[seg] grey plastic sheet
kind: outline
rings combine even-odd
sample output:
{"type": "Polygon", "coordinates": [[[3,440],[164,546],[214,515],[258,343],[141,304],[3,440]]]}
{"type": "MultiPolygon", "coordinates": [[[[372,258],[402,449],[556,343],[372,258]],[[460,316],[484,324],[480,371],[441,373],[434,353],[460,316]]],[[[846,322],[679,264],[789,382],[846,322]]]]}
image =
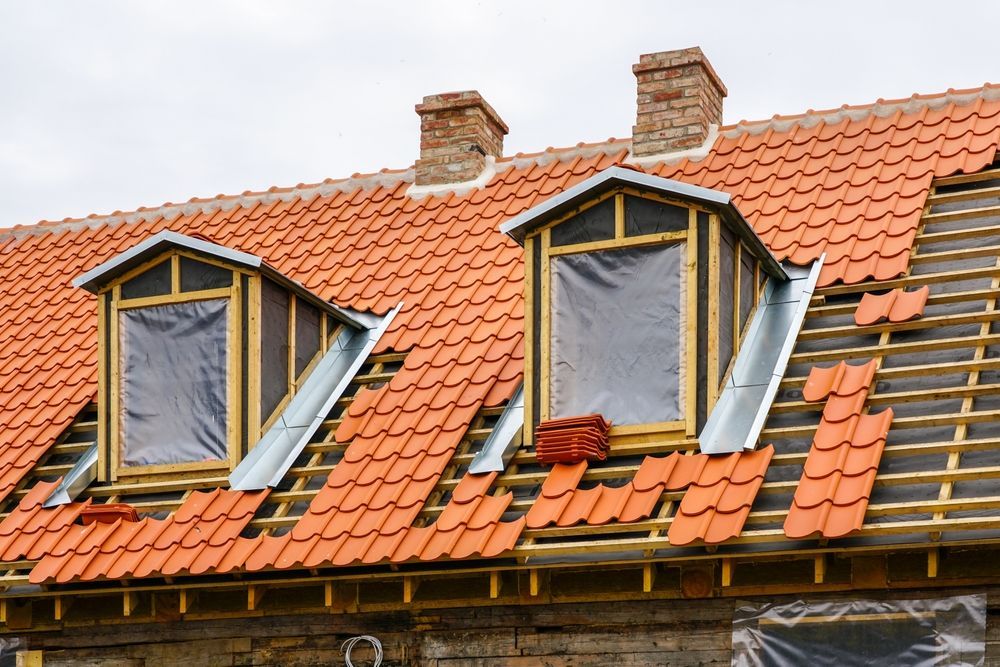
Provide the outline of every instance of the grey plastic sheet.
{"type": "Polygon", "coordinates": [[[269,280],[263,280],[261,291],[261,418],[263,424],[271,415],[288,392],[289,376],[289,328],[290,306],[289,294],[284,288],[269,280]]]}
{"type": "Polygon", "coordinates": [[[682,419],[685,340],[685,244],[627,248],[552,257],[551,264],[551,310],[550,413],[553,418],[599,413],[617,425],[642,424],[682,419]]]}
{"type": "Polygon", "coordinates": [[[926,667],[942,665],[983,665],[985,658],[986,595],[968,595],[934,599],[801,601],[738,607],[734,615],[732,664],[736,667],[801,665],[834,666],[904,665],[926,667]]]}
{"type": "Polygon", "coordinates": [[[227,458],[227,329],[228,299],[213,299],[124,310],[119,313],[120,338],[121,462],[123,466],[135,466],[221,460],[227,458]]]}

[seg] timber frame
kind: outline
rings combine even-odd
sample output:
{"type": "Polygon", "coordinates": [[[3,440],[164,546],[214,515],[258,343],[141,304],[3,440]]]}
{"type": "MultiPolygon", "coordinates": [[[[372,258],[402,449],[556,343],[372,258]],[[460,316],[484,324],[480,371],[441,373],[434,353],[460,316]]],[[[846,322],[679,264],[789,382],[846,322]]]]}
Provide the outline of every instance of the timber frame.
{"type": "Polygon", "coordinates": [[[723,221],[718,214],[691,202],[627,186],[618,186],[591,199],[526,233],[524,239],[525,257],[525,342],[526,348],[525,417],[524,443],[533,443],[534,425],[550,418],[551,356],[551,261],[554,257],[621,248],[681,244],[685,250],[682,286],[685,300],[682,338],[679,347],[683,404],[683,420],[611,427],[611,443],[693,439],[701,425],[700,413],[710,413],[730,372],[764,286],[761,264],[742,240],[735,235],[731,260],[732,282],[724,285],[720,277],[723,221]],[[637,198],[687,210],[687,224],[684,228],[660,233],[628,235],[626,231],[626,198],[637,198]],[[552,237],[554,228],[609,200],[614,202],[614,235],[603,240],[555,245],[552,237]],[[741,260],[744,254],[752,259],[752,306],[745,312],[741,312],[741,260]],[[724,294],[730,295],[728,306],[732,330],[727,333],[733,346],[728,357],[722,360],[720,352],[721,309],[724,294]],[[709,335],[699,337],[700,307],[706,310],[709,335]],[[699,363],[707,363],[706,386],[699,386],[699,363]],[[707,296],[700,305],[699,282],[707,282],[707,296]],[[698,233],[701,226],[707,227],[707,235],[698,233]],[[704,410],[699,410],[699,402],[705,402],[704,410]],[[704,341],[708,349],[699,350],[704,341]]]}
{"type": "Polygon", "coordinates": [[[167,250],[112,279],[98,289],[98,480],[104,482],[120,481],[124,484],[162,480],[177,476],[187,478],[216,470],[219,474],[233,470],[275,420],[327,350],[330,342],[345,324],[338,319],[328,304],[302,290],[279,285],[288,294],[289,308],[287,327],[287,389],[277,406],[267,415],[261,415],[261,367],[262,349],[261,296],[262,282],[270,279],[264,273],[182,248],[167,250]],[[119,313],[126,310],[211,299],[227,299],[227,394],[228,414],[226,439],[228,456],[224,461],[205,461],[124,467],[121,463],[120,420],[119,313]],[[319,345],[300,373],[296,371],[296,309],[302,301],[319,310],[319,345]],[[230,286],[186,291],[182,290],[181,265],[184,258],[231,273],[230,286]],[[169,289],[160,294],[133,298],[123,297],[123,286],[149,271],[165,266],[169,267],[169,289]]]}

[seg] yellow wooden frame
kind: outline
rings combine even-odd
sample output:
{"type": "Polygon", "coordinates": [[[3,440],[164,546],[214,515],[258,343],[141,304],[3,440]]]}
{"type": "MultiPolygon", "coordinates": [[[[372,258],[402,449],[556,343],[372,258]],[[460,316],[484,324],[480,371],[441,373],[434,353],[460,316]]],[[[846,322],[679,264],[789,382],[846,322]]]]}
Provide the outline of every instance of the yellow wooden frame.
{"type": "Polygon", "coordinates": [[[697,214],[701,209],[676,201],[624,188],[606,193],[576,208],[535,231],[525,239],[525,301],[527,305],[525,320],[525,423],[529,426],[524,435],[527,444],[533,443],[532,425],[535,419],[533,378],[536,362],[539,367],[539,418],[544,421],[550,417],[551,259],[560,256],[611,249],[680,243],[684,245],[684,263],[683,276],[686,299],[682,361],[685,372],[680,389],[683,402],[684,418],[680,420],[625,426],[613,426],[610,435],[616,439],[645,439],[651,436],[674,440],[696,432],[697,397],[697,214]],[[687,230],[632,236],[625,235],[625,194],[683,207],[690,212],[687,230]],[[612,197],[615,198],[614,238],[605,240],[552,247],[551,231],[554,226],[612,197]],[[534,322],[534,288],[536,280],[540,280],[540,322],[534,322]],[[534,276],[533,258],[537,243],[541,254],[540,275],[534,276]],[[534,338],[537,329],[540,337],[539,360],[534,359],[534,338]]]}
{"type": "MultiPolygon", "coordinates": [[[[98,332],[101,352],[99,362],[99,415],[110,414],[110,422],[105,429],[100,429],[98,455],[98,479],[103,481],[196,471],[231,469],[241,460],[242,412],[242,277],[255,275],[222,262],[178,250],[171,250],[119,276],[99,291],[99,315],[98,332]],[[221,298],[228,299],[227,328],[227,459],[219,461],[205,461],[125,467],[121,466],[120,409],[120,330],[119,313],[124,310],[221,298]],[[180,292],[180,259],[181,255],[234,272],[231,287],[185,292],[180,292]],[[171,288],[168,294],[123,300],[120,287],[133,278],[165,262],[170,262],[171,288]],[[111,296],[110,331],[106,331],[106,309],[103,296],[109,292],[111,296]],[[103,345],[110,345],[110,369],[106,368],[103,345]],[[110,384],[104,380],[110,374],[110,384]],[[106,410],[105,401],[110,402],[106,410]]],[[[252,331],[247,332],[253,341],[252,331]]]]}

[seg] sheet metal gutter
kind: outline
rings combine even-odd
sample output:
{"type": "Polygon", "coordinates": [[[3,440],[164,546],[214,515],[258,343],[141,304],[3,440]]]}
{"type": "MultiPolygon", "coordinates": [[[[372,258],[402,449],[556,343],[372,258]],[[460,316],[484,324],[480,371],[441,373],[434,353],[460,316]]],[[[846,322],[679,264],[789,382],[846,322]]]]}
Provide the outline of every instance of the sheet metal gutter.
{"type": "Polygon", "coordinates": [[[278,485],[341,396],[404,304],[400,303],[372,328],[359,330],[345,329],[334,342],[277,420],[231,474],[229,480],[232,489],[246,491],[260,490],[278,485]]]}
{"type": "Polygon", "coordinates": [[[524,393],[522,384],[517,390],[504,409],[490,434],[480,450],[475,456],[469,466],[469,472],[473,474],[479,474],[491,472],[501,472],[506,469],[507,464],[521,444],[524,422],[524,393]]]}
{"type": "Polygon", "coordinates": [[[798,267],[786,264],[784,268],[789,276],[787,281],[769,281],[736,360],[731,374],[699,437],[699,445],[702,453],[713,454],[731,453],[755,448],[793,350],[824,261],[824,254],[809,267],[798,267]]]}
{"type": "Polygon", "coordinates": [[[50,494],[42,504],[45,509],[70,503],[78,497],[97,477],[98,445],[94,444],[85,451],[83,455],[63,478],[60,483],[50,494]]]}

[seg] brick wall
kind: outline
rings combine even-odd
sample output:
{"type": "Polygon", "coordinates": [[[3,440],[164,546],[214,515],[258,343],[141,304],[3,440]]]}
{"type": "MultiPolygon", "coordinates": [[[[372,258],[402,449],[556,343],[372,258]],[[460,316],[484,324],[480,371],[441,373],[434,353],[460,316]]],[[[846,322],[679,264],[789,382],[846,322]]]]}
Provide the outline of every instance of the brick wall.
{"type": "Polygon", "coordinates": [[[632,67],[637,80],[637,110],[636,123],[633,127],[633,155],[641,157],[691,148],[701,145],[708,136],[709,126],[722,124],[722,99],[728,94],[725,87],[699,47],[641,55],[638,63],[632,67]]]}
{"type": "Polygon", "coordinates": [[[486,164],[486,156],[501,157],[503,153],[503,138],[509,129],[496,112],[477,91],[464,91],[427,96],[415,108],[421,119],[420,156],[415,165],[416,185],[432,185],[471,181],[481,174],[486,164]]]}

